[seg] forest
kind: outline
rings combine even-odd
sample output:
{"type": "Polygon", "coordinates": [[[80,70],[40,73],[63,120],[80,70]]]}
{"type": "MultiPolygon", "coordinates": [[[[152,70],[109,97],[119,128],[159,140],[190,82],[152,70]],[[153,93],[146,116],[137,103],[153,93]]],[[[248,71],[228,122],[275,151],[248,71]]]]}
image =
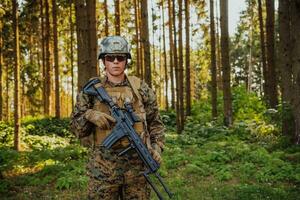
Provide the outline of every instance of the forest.
{"type": "MultiPolygon", "coordinates": [[[[0,199],[86,199],[88,179],[86,169],[89,151],[70,130],[70,116],[76,102],[76,97],[90,77],[104,77],[104,65],[98,60],[99,44],[104,36],[117,35],[125,37],[130,44],[132,58],[127,66],[126,73],[141,78],[154,90],[165,127],[165,146],[162,156],[163,160],[159,172],[174,195],[173,199],[184,200],[259,200],[263,199],[280,200],[300,200],[300,22],[300,0],[94,0],[0,0],[0,199]],[[233,33],[229,32],[230,24],[230,7],[241,2],[246,6],[239,13],[239,18],[233,33]]],[[[158,199],[153,191],[150,199],[158,199]]]]}

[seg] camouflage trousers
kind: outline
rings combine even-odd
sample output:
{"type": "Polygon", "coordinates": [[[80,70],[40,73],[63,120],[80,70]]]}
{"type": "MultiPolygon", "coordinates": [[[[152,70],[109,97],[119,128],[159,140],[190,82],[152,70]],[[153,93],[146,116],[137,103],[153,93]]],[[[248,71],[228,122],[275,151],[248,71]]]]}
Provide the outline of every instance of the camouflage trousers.
{"type": "Polygon", "coordinates": [[[88,189],[88,199],[111,200],[150,200],[150,188],[141,172],[145,171],[144,170],[143,162],[139,160],[137,154],[129,155],[117,156],[117,150],[107,150],[103,148],[96,148],[90,152],[90,156],[89,161],[87,165],[87,170],[89,178],[88,189]]]}

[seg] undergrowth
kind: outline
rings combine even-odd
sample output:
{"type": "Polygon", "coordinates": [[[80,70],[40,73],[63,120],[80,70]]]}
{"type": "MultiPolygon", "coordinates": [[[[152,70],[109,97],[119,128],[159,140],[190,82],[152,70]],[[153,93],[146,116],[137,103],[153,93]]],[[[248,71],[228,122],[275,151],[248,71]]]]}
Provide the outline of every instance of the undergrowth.
{"type": "MultiPolygon", "coordinates": [[[[161,116],[167,127],[166,144],[163,154],[163,163],[159,171],[174,195],[174,199],[193,200],[205,199],[222,200],[251,200],[270,199],[279,200],[283,199],[292,200],[300,199],[300,147],[290,144],[289,139],[280,135],[281,110],[268,110],[259,98],[253,94],[248,94],[241,88],[237,88],[233,91],[234,115],[235,123],[229,128],[222,125],[222,114],[217,119],[211,120],[209,100],[203,100],[194,104],[192,111],[192,116],[186,119],[184,130],[181,134],[176,134],[176,113],[172,111],[162,111],[161,116]]],[[[88,180],[86,176],[85,164],[87,160],[88,150],[80,146],[68,129],[69,119],[60,120],[51,118],[29,118],[22,121],[22,151],[18,153],[12,149],[13,141],[13,128],[12,124],[0,122],[0,197],[4,199],[85,199],[88,180]]],[[[222,100],[218,99],[218,112],[222,110],[222,100]]],[[[152,199],[156,199],[156,195],[152,193],[152,199]]]]}

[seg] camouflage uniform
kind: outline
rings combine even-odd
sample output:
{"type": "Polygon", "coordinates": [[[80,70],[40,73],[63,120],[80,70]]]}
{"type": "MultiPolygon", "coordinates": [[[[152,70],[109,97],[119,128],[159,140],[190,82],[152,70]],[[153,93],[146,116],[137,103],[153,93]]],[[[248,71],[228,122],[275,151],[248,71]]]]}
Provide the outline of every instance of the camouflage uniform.
{"type": "MultiPolygon", "coordinates": [[[[93,108],[99,102],[96,98],[88,96],[80,92],[77,97],[77,101],[71,116],[71,129],[78,138],[89,137],[89,143],[92,147],[90,153],[87,168],[89,179],[88,191],[89,195],[89,199],[101,199],[105,200],[116,199],[130,199],[145,200],[150,199],[150,188],[141,173],[145,170],[143,164],[139,159],[136,153],[133,153],[119,157],[116,154],[124,149],[124,145],[118,145],[109,150],[107,150],[100,146],[99,140],[95,136],[99,135],[94,124],[85,119],[84,115],[87,110],[93,108]]],[[[141,82],[138,92],[141,98],[143,108],[145,111],[145,131],[140,135],[149,150],[151,150],[150,144],[156,144],[163,150],[164,138],[164,127],[159,115],[155,94],[154,93],[145,82],[141,82]]],[[[118,85],[108,81],[106,77],[102,82],[102,86],[106,88],[120,88],[127,87],[131,85],[128,78],[118,85]]]]}

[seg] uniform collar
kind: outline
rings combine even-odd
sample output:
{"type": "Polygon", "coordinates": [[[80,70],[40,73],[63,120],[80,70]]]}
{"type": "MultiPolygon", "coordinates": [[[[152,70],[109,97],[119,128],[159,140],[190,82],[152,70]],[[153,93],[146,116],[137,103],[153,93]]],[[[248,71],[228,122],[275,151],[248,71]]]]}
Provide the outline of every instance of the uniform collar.
{"type": "Polygon", "coordinates": [[[104,77],[104,83],[107,84],[112,87],[123,86],[128,86],[129,84],[128,80],[127,75],[125,75],[125,79],[120,83],[114,83],[110,81],[109,81],[107,76],[104,77]]]}

